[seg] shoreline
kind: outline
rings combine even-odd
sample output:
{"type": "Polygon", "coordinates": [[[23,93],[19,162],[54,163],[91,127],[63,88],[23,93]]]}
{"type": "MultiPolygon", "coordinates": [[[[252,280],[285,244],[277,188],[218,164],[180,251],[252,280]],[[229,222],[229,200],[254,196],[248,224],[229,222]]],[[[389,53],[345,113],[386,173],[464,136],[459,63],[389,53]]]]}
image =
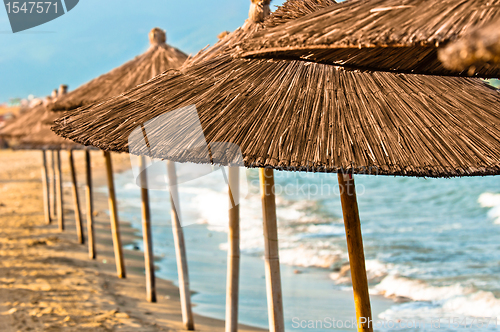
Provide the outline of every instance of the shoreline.
{"type": "MultiPolygon", "coordinates": [[[[0,199],[0,227],[6,235],[0,243],[0,253],[3,257],[0,270],[0,286],[5,295],[0,303],[0,327],[3,331],[58,330],[62,327],[80,330],[106,331],[117,329],[131,331],[163,331],[174,330],[183,331],[178,288],[170,281],[156,277],[158,303],[148,303],[145,299],[144,255],[142,251],[124,249],[127,279],[117,279],[115,268],[109,220],[107,196],[95,189],[105,186],[105,176],[101,151],[92,152],[95,227],[97,260],[88,259],[87,245],[76,244],[76,234],[68,177],[67,157],[62,151],[64,187],[65,232],[59,233],[55,222],[47,226],[43,219],[41,182],[40,178],[41,152],[0,150],[0,162],[5,170],[0,177],[0,190],[10,193],[0,199]],[[28,294],[19,290],[29,290],[28,294]]],[[[85,202],[83,192],[83,153],[75,151],[81,213],[86,235],[85,202]]],[[[195,314],[195,326],[197,331],[224,331],[224,321],[206,317],[195,314]]],[[[137,235],[138,230],[125,220],[120,220],[120,230],[124,246],[143,239],[137,235]]],[[[113,154],[114,174],[130,169],[130,156],[113,154]]],[[[240,331],[263,331],[262,329],[240,325],[240,331]]]]}

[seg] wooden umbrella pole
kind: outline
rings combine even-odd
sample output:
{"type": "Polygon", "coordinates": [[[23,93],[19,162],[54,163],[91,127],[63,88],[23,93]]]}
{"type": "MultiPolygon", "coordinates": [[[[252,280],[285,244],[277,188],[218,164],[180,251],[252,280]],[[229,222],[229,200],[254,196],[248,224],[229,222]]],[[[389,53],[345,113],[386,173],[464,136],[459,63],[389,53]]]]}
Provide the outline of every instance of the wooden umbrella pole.
{"type": "Polygon", "coordinates": [[[172,161],[167,161],[167,168],[170,187],[171,212],[172,226],[177,262],[178,275],[182,314],[184,326],[187,330],[195,330],[193,315],[191,305],[188,269],[188,265],[187,261],[185,243],[182,227],[180,220],[179,215],[174,202],[179,202],[179,198],[177,188],[175,185],[177,183],[177,179],[175,165],[172,161]]]}
{"type": "Polygon", "coordinates": [[[42,149],[42,158],[43,162],[42,171],[43,195],[44,211],[44,215],[46,224],[51,224],[50,197],[49,181],[48,168],[46,155],[46,151],[42,149]]]}
{"type": "Polygon", "coordinates": [[[347,243],[350,265],[355,304],[358,327],[358,332],[373,332],[371,309],[368,286],[362,237],[361,228],[354,180],[352,175],[339,173],[338,178],[340,189],[343,214],[346,233],[347,243]]]}
{"type": "Polygon", "coordinates": [[[156,296],[155,275],[152,235],[151,222],[151,218],[147,185],[147,179],[146,160],[144,156],[139,156],[140,172],[142,209],[142,226],[143,234],[144,254],[145,264],[146,284],[147,302],[157,302],[156,296]]]}
{"type": "Polygon", "coordinates": [[[63,201],[63,182],[61,166],[61,157],[60,150],[57,150],[56,153],[56,187],[57,209],[57,213],[59,229],[60,231],[64,231],[64,224],[63,201]]]}
{"type": "Polygon", "coordinates": [[[78,188],[76,174],[73,152],[72,150],[68,150],[68,160],[70,168],[73,200],[74,204],[74,208],[76,227],[77,236],[79,245],[84,243],[83,227],[81,217],[80,206],[78,194],[78,188]]]}
{"type": "Polygon", "coordinates": [[[270,332],[284,332],[284,317],[282,295],[279,259],[278,233],[276,211],[276,207],[274,189],[274,175],[272,169],[261,168],[259,171],[261,187],[261,191],[263,214],[263,225],[265,245],[265,268],[267,296],[268,307],[269,325],[270,332]]]}
{"type": "Polygon", "coordinates": [[[86,177],[86,187],[85,191],[86,195],[86,209],[87,225],[88,239],[89,259],[96,259],[95,244],[95,234],[93,220],[93,211],[92,188],[91,160],[90,152],[87,150],[85,150],[86,177]]]}
{"type": "Polygon", "coordinates": [[[113,244],[115,257],[115,261],[117,270],[117,274],[119,278],[125,278],[126,274],[122,246],[120,236],[119,227],[119,223],[115,190],[113,175],[112,161],[110,152],[104,151],[103,153],[104,155],[106,167],[109,196],[108,200],[109,202],[110,215],[110,219],[112,234],[113,244]]]}
{"type": "Polygon", "coordinates": [[[51,184],[52,194],[51,196],[52,200],[52,210],[51,208],[53,219],[57,218],[57,195],[56,166],[56,154],[55,150],[51,150],[51,158],[52,178],[52,186],[51,184]]]}
{"type": "Polygon", "coordinates": [[[227,281],[226,296],[226,317],[225,328],[226,332],[237,332],[238,328],[238,310],[239,288],[240,258],[240,227],[239,223],[240,215],[238,200],[239,196],[239,167],[229,167],[228,177],[229,183],[229,221],[228,244],[229,244],[228,253],[227,281]]]}

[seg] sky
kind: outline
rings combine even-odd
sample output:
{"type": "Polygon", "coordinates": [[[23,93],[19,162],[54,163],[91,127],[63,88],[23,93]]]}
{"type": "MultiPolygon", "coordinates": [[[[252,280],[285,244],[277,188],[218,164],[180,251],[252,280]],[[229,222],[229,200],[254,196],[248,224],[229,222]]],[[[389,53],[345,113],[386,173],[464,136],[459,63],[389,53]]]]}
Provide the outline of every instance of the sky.
{"type": "MultiPolygon", "coordinates": [[[[73,10],[50,22],[23,32],[12,33],[6,11],[0,7],[0,104],[12,98],[25,98],[31,94],[42,97],[47,95],[61,84],[68,84],[70,89],[74,89],[86,82],[107,72],[146,51],[149,45],[147,33],[156,26],[167,31],[167,43],[189,54],[194,54],[207,45],[216,43],[219,32],[227,30],[231,31],[242,25],[248,14],[250,0],[85,0],[81,0],[73,10]]],[[[273,1],[272,6],[283,4],[284,0],[273,1]]]]}

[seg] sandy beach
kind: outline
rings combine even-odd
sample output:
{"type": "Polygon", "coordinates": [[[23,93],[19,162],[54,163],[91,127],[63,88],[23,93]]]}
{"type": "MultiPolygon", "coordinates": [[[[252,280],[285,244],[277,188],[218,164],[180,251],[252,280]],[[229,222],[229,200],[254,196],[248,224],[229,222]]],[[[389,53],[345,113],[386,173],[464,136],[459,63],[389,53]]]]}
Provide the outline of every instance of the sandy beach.
{"type": "MultiPolygon", "coordinates": [[[[65,201],[64,205],[66,232],[58,232],[56,221],[46,226],[43,218],[41,168],[41,153],[37,151],[20,151],[0,150],[0,235],[0,331],[58,331],[62,330],[81,331],[183,331],[178,290],[171,282],[157,279],[158,303],[148,303],[145,299],[143,252],[125,250],[127,279],[118,279],[116,275],[107,207],[107,197],[95,191],[95,216],[97,260],[89,260],[86,245],[78,245],[69,185],[69,172],[66,153],[62,152],[65,201]]],[[[195,322],[197,331],[223,331],[225,322],[196,315],[195,322]]],[[[94,187],[104,184],[103,160],[101,152],[92,152],[94,187]]],[[[138,239],[136,231],[124,219],[120,224],[124,245],[138,239]]],[[[113,155],[115,172],[124,171],[130,167],[129,155],[113,155]]],[[[83,152],[75,152],[79,184],[83,184],[83,152]]],[[[80,197],[82,208],[82,219],[85,220],[83,192],[80,187],[80,197]]],[[[241,326],[240,331],[258,331],[259,329],[241,326]]]]}

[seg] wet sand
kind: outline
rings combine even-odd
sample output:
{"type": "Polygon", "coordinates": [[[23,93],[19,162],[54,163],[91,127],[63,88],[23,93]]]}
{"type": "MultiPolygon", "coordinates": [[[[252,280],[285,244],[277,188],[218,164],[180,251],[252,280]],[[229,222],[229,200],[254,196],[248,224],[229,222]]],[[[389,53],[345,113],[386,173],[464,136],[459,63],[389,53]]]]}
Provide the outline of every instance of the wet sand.
{"type": "MultiPolygon", "coordinates": [[[[77,244],[73,207],[69,184],[69,171],[66,152],[62,152],[65,197],[64,206],[66,231],[62,233],[58,231],[56,219],[49,225],[45,225],[43,214],[41,171],[41,152],[0,150],[0,252],[0,331],[11,331],[183,331],[178,289],[170,282],[157,278],[158,303],[148,303],[145,299],[145,286],[143,252],[124,250],[127,272],[127,279],[117,279],[113,253],[106,195],[94,191],[94,200],[97,260],[89,260],[87,246],[77,244]]],[[[105,184],[103,156],[101,152],[92,152],[94,189],[105,184]]],[[[224,331],[224,322],[195,315],[196,331],[224,331]]],[[[138,239],[136,232],[125,220],[119,220],[124,245],[138,239]]],[[[116,173],[130,168],[129,155],[112,155],[116,173]]],[[[75,151],[79,185],[84,184],[83,152],[75,151]]],[[[80,187],[80,200],[82,212],[82,220],[86,220],[83,188],[80,187]]],[[[256,328],[241,326],[240,331],[263,331],[256,328]]]]}

